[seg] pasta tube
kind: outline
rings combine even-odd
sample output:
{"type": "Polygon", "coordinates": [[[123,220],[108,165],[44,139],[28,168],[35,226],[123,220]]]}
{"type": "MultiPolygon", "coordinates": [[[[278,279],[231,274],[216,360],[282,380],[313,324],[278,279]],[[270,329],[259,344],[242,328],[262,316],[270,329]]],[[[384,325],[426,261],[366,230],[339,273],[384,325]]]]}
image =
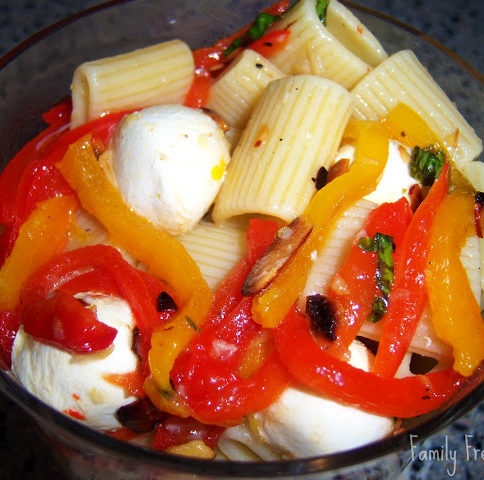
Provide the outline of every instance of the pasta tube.
{"type": "Polygon", "coordinates": [[[107,112],[115,112],[134,108],[138,109],[156,104],[171,103],[182,103],[194,77],[194,62],[192,53],[188,45],[179,40],[173,40],[122,54],[83,63],[76,68],[71,85],[73,108],[70,127],[74,128],[107,112]]]}
{"type": "MultiPolygon", "coordinates": [[[[419,61],[413,52],[409,50],[404,50],[396,53],[384,61],[355,86],[352,92],[355,104],[353,116],[359,119],[365,119],[377,121],[383,118],[399,103],[405,103],[421,117],[436,136],[441,146],[445,147],[458,168],[476,188],[476,179],[473,175],[471,163],[482,151],[482,142],[445,93],[419,61]]],[[[482,183],[482,169],[479,183],[482,183]]]]}
{"type": "MultiPolygon", "coordinates": [[[[427,307],[418,323],[414,334],[408,348],[409,352],[416,353],[420,355],[437,359],[443,368],[449,366],[452,361],[452,351],[451,347],[437,336],[431,321],[429,309],[427,307]]],[[[381,338],[382,322],[374,323],[365,321],[358,335],[377,341],[381,338]]]]}
{"type": "Polygon", "coordinates": [[[213,211],[213,217],[216,223],[233,216],[254,213],[264,214],[290,221],[301,213],[316,190],[313,180],[321,166],[328,167],[333,160],[351,111],[351,96],[349,92],[332,81],[312,75],[288,76],[272,82],[264,91],[251,116],[234,153],[213,211]]]}
{"type": "Polygon", "coordinates": [[[306,281],[306,285],[299,299],[300,305],[304,311],[304,304],[308,296],[326,291],[335,273],[341,265],[350,247],[351,243],[358,232],[362,229],[369,214],[376,205],[365,199],[361,199],[345,211],[337,222],[332,233],[328,239],[314,255],[314,259],[306,281]]]}
{"type": "Polygon", "coordinates": [[[206,107],[214,111],[230,124],[231,128],[243,128],[248,120],[250,113],[265,87],[273,80],[281,78],[285,75],[269,61],[252,50],[246,49],[240,55],[216,81],[211,86],[209,98],[206,107]]]}
{"type": "Polygon", "coordinates": [[[349,9],[337,0],[331,0],[328,5],[326,15],[326,29],[333,35],[349,50],[371,66],[375,67],[388,56],[380,42],[361,22],[349,9]]]}
{"type": "Polygon", "coordinates": [[[476,300],[481,305],[481,267],[480,269],[481,261],[480,240],[477,235],[470,235],[467,239],[461,250],[460,259],[467,274],[470,286],[476,300]]]}
{"type": "Polygon", "coordinates": [[[207,282],[211,290],[214,291],[221,281],[231,269],[242,257],[246,248],[246,229],[241,225],[230,223],[218,225],[205,221],[201,221],[195,228],[178,238],[187,251],[200,268],[202,275],[207,282]]]}
{"type": "Polygon", "coordinates": [[[358,82],[371,68],[366,62],[353,53],[339,41],[321,21],[317,13],[315,0],[300,0],[272,28],[273,30],[290,29],[289,39],[285,48],[271,56],[271,62],[287,74],[312,74],[325,77],[338,83],[346,88],[350,88],[358,82]]]}

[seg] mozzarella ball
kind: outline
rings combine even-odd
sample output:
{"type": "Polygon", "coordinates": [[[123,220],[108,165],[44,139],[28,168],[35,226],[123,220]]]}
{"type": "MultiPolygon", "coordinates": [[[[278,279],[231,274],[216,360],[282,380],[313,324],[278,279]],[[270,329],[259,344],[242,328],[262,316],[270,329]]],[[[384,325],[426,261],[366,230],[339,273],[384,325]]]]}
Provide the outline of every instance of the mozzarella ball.
{"type": "MultiPolygon", "coordinates": [[[[270,460],[316,456],[347,450],[370,443],[391,435],[394,429],[394,422],[392,418],[371,414],[357,408],[341,404],[335,401],[302,388],[288,387],[274,403],[262,411],[251,415],[243,424],[226,429],[219,440],[220,457],[236,461],[255,459],[270,460]]],[[[350,363],[355,367],[368,371],[373,357],[363,344],[354,341],[350,347],[351,355],[350,363]]]]}
{"type": "Polygon", "coordinates": [[[129,114],[122,119],[113,136],[111,144],[111,156],[114,176],[123,199],[132,209],[172,235],[180,235],[191,229],[209,209],[219,190],[225,175],[225,170],[230,158],[229,146],[223,132],[212,118],[200,110],[178,105],[160,105],[129,114]]]}
{"type": "MultiPolygon", "coordinates": [[[[365,412],[357,408],[345,405],[313,393],[295,388],[287,388],[276,402],[265,410],[254,415],[255,423],[259,435],[274,447],[283,452],[284,456],[295,457],[304,457],[329,453],[351,449],[380,439],[390,435],[394,430],[394,419],[365,412]]],[[[351,346],[351,365],[364,370],[368,370],[370,366],[370,353],[365,346],[358,342],[354,342],[351,346]]]]}
{"type": "Polygon", "coordinates": [[[104,351],[82,354],[73,354],[60,348],[40,342],[25,332],[21,326],[13,343],[12,358],[12,371],[26,389],[52,407],[68,415],[93,428],[103,431],[113,430],[122,427],[116,418],[116,411],[122,406],[133,402],[136,398],[130,395],[121,387],[106,380],[105,375],[130,373],[136,370],[139,361],[132,348],[135,321],[129,306],[123,299],[105,296],[93,296],[85,294],[77,297],[96,308],[98,320],[118,330],[113,345],[104,351]]]}
{"type": "MultiPolygon", "coordinates": [[[[394,140],[390,140],[389,144],[387,161],[381,177],[378,182],[376,189],[364,198],[379,205],[386,202],[393,202],[398,200],[403,196],[410,200],[409,190],[419,182],[411,176],[409,166],[411,152],[410,148],[394,140]]],[[[351,163],[354,161],[355,153],[355,147],[351,144],[345,144],[337,153],[335,159],[335,163],[339,160],[344,158],[349,159],[351,163]]]]}

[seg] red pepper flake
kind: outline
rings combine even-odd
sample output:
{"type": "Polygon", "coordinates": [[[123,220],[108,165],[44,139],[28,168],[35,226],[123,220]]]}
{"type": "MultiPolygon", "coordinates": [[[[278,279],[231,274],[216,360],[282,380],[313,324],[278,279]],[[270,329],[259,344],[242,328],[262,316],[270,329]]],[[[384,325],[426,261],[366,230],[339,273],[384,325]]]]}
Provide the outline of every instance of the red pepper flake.
{"type": "Polygon", "coordinates": [[[265,141],[269,134],[269,128],[267,124],[262,124],[256,136],[256,140],[254,143],[254,148],[257,148],[261,146],[264,141],[265,141]]]}
{"type": "Polygon", "coordinates": [[[364,31],[362,26],[360,25],[358,25],[357,28],[358,35],[359,33],[360,35],[363,34],[364,31]]]}
{"type": "Polygon", "coordinates": [[[479,238],[483,238],[483,217],[482,212],[484,204],[484,192],[478,192],[475,194],[474,201],[475,199],[474,213],[475,225],[476,233],[479,238]]]}
{"type": "Polygon", "coordinates": [[[81,413],[75,410],[69,409],[67,409],[62,412],[78,420],[86,420],[86,417],[81,413]]]}
{"type": "Polygon", "coordinates": [[[73,399],[77,401],[80,400],[80,395],[76,393],[73,393],[72,396],[73,399]]]}

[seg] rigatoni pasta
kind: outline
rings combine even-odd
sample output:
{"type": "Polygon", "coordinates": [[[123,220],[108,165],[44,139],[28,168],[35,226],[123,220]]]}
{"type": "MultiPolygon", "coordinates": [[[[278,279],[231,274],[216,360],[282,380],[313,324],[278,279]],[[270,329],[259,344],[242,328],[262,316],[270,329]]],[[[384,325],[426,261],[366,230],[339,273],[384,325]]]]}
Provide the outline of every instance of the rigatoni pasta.
{"type": "Polygon", "coordinates": [[[210,94],[206,107],[221,115],[229,124],[231,128],[242,129],[246,124],[251,112],[265,87],[272,81],[286,76],[279,69],[268,60],[252,50],[248,49],[241,53],[239,57],[215,80],[210,89],[210,94]]]}
{"type": "Polygon", "coordinates": [[[442,89],[434,80],[412,51],[404,50],[394,54],[384,61],[351,90],[354,98],[354,107],[353,116],[357,118],[378,121],[383,118],[400,102],[406,104],[418,114],[427,124],[437,137],[441,145],[446,148],[455,164],[463,173],[468,175],[468,180],[474,185],[475,177],[470,176],[467,165],[482,152],[482,142],[442,89]]]}
{"type": "Polygon", "coordinates": [[[460,259],[467,273],[467,276],[472,290],[477,301],[484,307],[484,306],[481,302],[481,272],[479,267],[480,253],[480,238],[476,235],[472,235],[467,237],[466,241],[461,250],[460,259]]]}
{"type": "Polygon", "coordinates": [[[328,167],[333,160],[351,111],[351,96],[348,91],[332,81],[312,75],[289,76],[274,81],[265,89],[251,116],[233,156],[213,211],[213,217],[216,223],[237,215],[256,213],[277,217],[289,222],[301,213],[315,191],[314,179],[320,167],[328,167]]]}
{"type": "MultiPolygon", "coordinates": [[[[426,309],[419,321],[415,332],[409,346],[409,352],[415,353],[427,357],[433,358],[439,362],[440,368],[444,368],[450,365],[452,357],[452,350],[450,346],[441,340],[436,334],[432,324],[430,311],[426,309]]],[[[359,334],[363,337],[377,341],[381,338],[382,323],[378,322],[374,323],[370,322],[364,322],[359,334]]]]}
{"type": "Polygon", "coordinates": [[[371,68],[367,63],[349,50],[323,25],[317,13],[314,0],[301,0],[272,28],[278,30],[289,29],[290,33],[288,42],[285,48],[276,53],[270,60],[286,74],[315,74],[332,80],[349,89],[360,80],[371,68]]]}
{"type": "Polygon", "coordinates": [[[369,214],[376,206],[372,201],[361,199],[348,209],[343,214],[335,226],[327,242],[323,243],[322,248],[315,252],[312,266],[309,272],[304,289],[299,299],[304,299],[308,296],[322,292],[326,292],[333,277],[335,271],[337,271],[351,246],[352,240],[362,228],[369,214]]]}
{"type": "Polygon", "coordinates": [[[331,0],[328,5],[326,12],[326,29],[333,35],[350,51],[372,67],[376,66],[388,56],[385,50],[379,41],[346,6],[336,0],[331,0]]]}
{"type": "Polygon", "coordinates": [[[202,275],[212,290],[215,290],[228,271],[233,267],[242,256],[246,248],[246,230],[243,226],[228,222],[223,225],[217,225],[211,222],[206,221],[202,221],[189,232],[179,237],[180,242],[194,259],[200,268],[202,275]]]}
{"type": "Polygon", "coordinates": [[[83,63],[75,70],[71,86],[73,107],[71,119],[71,128],[75,127],[108,112],[115,112],[135,108],[141,108],[157,104],[170,103],[182,103],[194,77],[194,64],[193,55],[188,45],[180,40],[173,40],[122,54],[83,63]]]}

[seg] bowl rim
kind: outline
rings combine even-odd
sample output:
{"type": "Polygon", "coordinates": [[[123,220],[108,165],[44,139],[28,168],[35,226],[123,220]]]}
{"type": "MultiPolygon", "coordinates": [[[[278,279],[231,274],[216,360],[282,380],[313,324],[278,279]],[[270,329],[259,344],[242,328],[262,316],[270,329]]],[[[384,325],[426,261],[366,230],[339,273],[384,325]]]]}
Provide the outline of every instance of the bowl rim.
{"type": "MultiPolygon", "coordinates": [[[[259,478],[267,475],[288,476],[299,474],[309,474],[331,472],[335,470],[355,468],[362,464],[384,458],[391,454],[402,453],[410,449],[409,435],[415,436],[419,443],[436,433],[481,403],[484,396],[483,365],[479,376],[480,382],[470,393],[442,411],[436,413],[416,426],[387,438],[350,450],[318,456],[284,460],[252,462],[242,461],[209,460],[175,455],[126,442],[90,428],[51,407],[27,391],[15,380],[10,372],[0,370],[0,390],[15,403],[24,409],[36,420],[41,429],[47,420],[54,423],[58,427],[100,448],[108,450],[124,462],[134,461],[138,463],[148,461],[150,466],[164,469],[177,468],[178,472],[201,473],[213,476],[259,478]]],[[[470,376],[469,381],[475,383],[479,381],[470,376]]]]}
{"type": "MultiPolygon", "coordinates": [[[[484,74],[479,71],[472,63],[464,59],[459,55],[438,40],[407,23],[393,17],[385,13],[357,3],[351,0],[338,0],[343,4],[350,9],[364,13],[380,19],[410,33],[421,40],[437,48],[466,70],[480,82],[484,84],[484,74]]],[[[95,13],[96,12],[121,5],[125,3],[132,3],[138,0],[107,0],[99,4],[87,8],[67,16],[45,27],[30,35],[8,51],[0,56],[0,70],[17,57],[24,51],[42,39],[54,32],[80,19],[95,13]]]]}
{"type": "MultiPolygon", "coordinates": [[[[49,406],[23,388],[13,377],[10,371],[0,370],[0,391],[25,410],[41,425],[50,420],[60,428],[100,448],[114,452],[117,457],[122,456],[123,461],[148,461],[150,466],[167,469],[176,468],[178,472],[195,473],[202,473],[206,475],[257,478],[268,475],[286,476],[329,472],[334,470],[351,468],[383,457],[410,449],[409,436],[416,435],[420,442],[441,430],[463,415],[479,405],[484,397],[483,367],[477,381],[471,377],[470,382],[477,383],[470,394],[462,398],[443,410],[433,414],[418,425],[387,438],[350,450],[307,458],[257,462],[213,460],[190,458],[158,451],[117,439],[87,427],[49,406]]],[[[97,12],[128,3],[133,3],[138,0],[109,0],[68,16],[34,33],[0,57],[0,71],[24,52],[46,37],[57,31],[97,12]]],[[[349,8],[374,17],[409,33],[421,41],[438,49],[472,76],[480,83],[484,83],[484,75],[468,62],[437,40],[414,27],[391,16],[368,7],[346,0],[339,1],[349,8]]]]}

